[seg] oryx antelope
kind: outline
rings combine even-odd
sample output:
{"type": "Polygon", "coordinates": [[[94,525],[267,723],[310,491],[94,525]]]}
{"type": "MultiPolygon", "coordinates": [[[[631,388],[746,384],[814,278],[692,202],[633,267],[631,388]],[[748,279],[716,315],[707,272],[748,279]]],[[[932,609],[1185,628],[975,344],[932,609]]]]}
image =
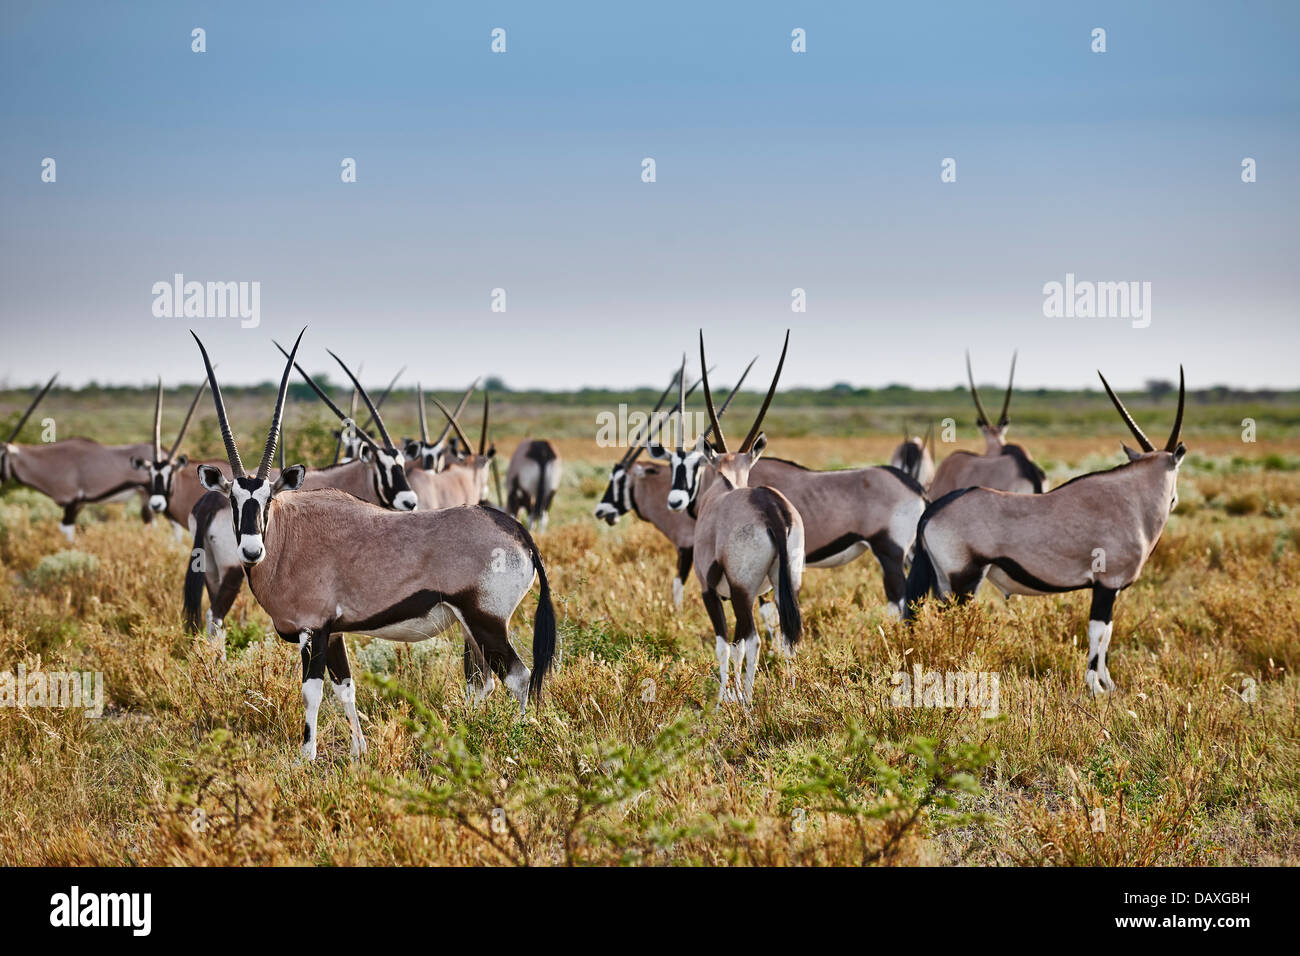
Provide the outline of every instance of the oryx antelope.
{"type": "Polygon", "coordinates": [[[521,509],[525,511],[529,530],[545,531],[552,502],[560,483],[562,463],[559,452],[550,441],[539,439],[526,439],[514,450],[507,468],[507,489],[506,512],[516,518],[521,509]]]}
{"type": "MultiPolygon", "coordinates": [[[[358,457],[364,444],[358,433],[355,423],[356,406],[358,391],[355,385],[351,395],[348,416],[336,433],[336,450],[333,464],[345,463],[358,457]]],[[[374,404],[375,409],[381,408],[400,377],[406,371],[403,366],[393,377],[374,404]]],[[[374,423],[374,414],[373,410],[360,430],[369,430],[374,423]]],[[[362,366],[358,365],[357,377],[362,374],[362,366]]]]}
{"type": "MultiPolygon", "coordinates": [[[[417,402],[420,436],[418,440],[403,438],[403,446],[409,472],[417,468],[433,472],[441,471],[447,462],[449,457],[446,439],[452,427],[451,418],[447,421],[437,439],[431,441],[428,432],[425,403],[421,384],[417,384],[417,402]]],[[[475,379],[468,388],[454,410],[453,417],[458,418],[477,386],[479,379],[475,379]]]]}
{"type": "MultiPolygon", "coordinates": [[[[496,452],[494,445],[489,445],[487,439],[490,407],[489,396],[484,394],[484,411],[478,451],[452,458],[437,471],[414,468],[408,470],[408,479],[419,500],[421,510],[436,510],[460,506],[477,505],[489,496],[489,470],[496,452]]],[[[453,412],[449,410],[434,396],[433,401],[447,418],[449,428],[453,428],[466,448],[472,448],[453,412]]],[[[422,389],[419,389],[421,403],[423,399],[422,389]]]]}
{"type": "MultiPolygon", "coordinates": [[[[192,631],[199,631],[202,596],[206,589],[209,602],[205,629],[211,643],[225,655],[224,619],[239,594],[244,577],[231,525],[225,518],[230,506],[226,496],[204,494],[193,507],[190,520],[194,536],[190,565],[185,578],[183,606],[186,625],[192,631]]],[[[394,511],[413,511],[418,501],[408,482],[401,453],[396,450],[377,412],[378,406],[359,384],[354,384],[373,416],[383,441],[382,445],[362,429],[353,427],[361,445],[360,455],[346,462],[308,471],[302,482],[302,490],[335,489],[394,511]]],[[[351,421],[296,362],[293,367],[345,426],[351,421]]],[[[356,382],[347,366],[334,356],[347,374],[356,382]]],[[[278,478],[278,472],[271,470],[271,480],[278,478]]],[[[216,463],[223,471],[229,465],[216,463]]]]}
{"type": "Polygon", "coordinates": [[[500,513],[478,507],[399,514],[332,489],[302,491],[307,469],[298,464],[284,470],[278,480],[269,479],[290,377],[301,332],[284,370],[261,463],[252,477],[244,471],[208,355],[197,337],[234,480],[210,465],[199,468],[207,488],[228,496],[240,557],[254,596],[270,616],[279,636],[299,646],[303,665],[302,695],[305,709],[302,755],[314,760],[317,750],[317,717],[327,670],[350,725],[353,754],[365,751],[343,631],[406,642],[426,640],[459,622],[465,639],[465,671],[471,690],[486,695],[498,674],[518,699],[521,715],[530,696],[538,697],[556,647],[556,623],[545,569],[534,542],[522,526],[500,513]],[[536,577],[540,580],[540,597],[534,623],[532,672],[519,658],[507,638],[510,618],[536,577]]]}
{"type": "Polygon", "coordinates": [[[1001,412],[996,426],[988,417],[975,386],[968,352],[966,358],[969,385],[977,412],[977,424],[985,440],[985,450],[982,455],[963,450],[954,451],[939,465],[929,489],[930,500],[935,500],[957,489],[976,486],[1012,492],[1038,493],[1043,490],[1044,474],[1021,446],[1005,442],[1009,422],[1008,411],[1012,393],[1016,358],[1013,353],[1010,374],[1001,412]]]}
{"type": "Polygon", "coordinates": [[[924,437],[909,435],[908,428],[904,427],[903,442],[894,450],[889,465],[903,472],[924,487],[928,487],[934,478],[935,469],[933,457],[933,424],[931,422],[924,437]]]}
{"type": "MultiPolygon", "coordinates": [[[[874,554],[881,568],[888,613],[901,615],[906,589],[906,562],[926,500],[920,483],[892,465],[836,471],[815,471],[788,460],[766,457],[752,462],[748,477],[750,486],[774,488],[793,504],[802,520],[804,567],[827,568],[840,567],[867,553],[874,554]]],[[[705,458],[702,441],[692,450],[681,449],[672,455],[651,446],[651,455],[670,462],[671,484],[667,500],[670,510],[681,513],[697,512],[697,502],[704,499],[718,470],[701,467],[705,458]]]]}
{"type": "MultiPolygon", "coordinates": [[[[12,479],[49,497],[63,509],[60,528],[69,543],[75,539],[75,517],[84,504],[112,499],[129,492],[147,493],[149,480],[133,467],[132,459],[150,454],[151,446],[147,443],[127,445],[105,446],[89,439],[75,437],[42,444],[16,444],[15,440],[39,403],[49,391],[57,377],[57,372],[38,393],[0,446],[0,482],[12,479]]],[[[152,517],[146,505],[142,510],[142,516],[152,517]]]]}
{"type": "Polygon", "coordinates": [[[998,568],[1020,594],[1043,594],[1090,588],[1092,592],[1086,684],[1096,694],[1115,688],[1107,666],[1115,594],[1137,581],[1177,502],[1176,479],[1186,449],[1180,438],[1186,389],[1180,366],[1179,400],[1174,424],[1164,448],[1156,450],[1102,376],[1105,390],[1142,449],[1123,448],[1129,462],[1109,470],[1082,475],[1042,495],[1020,494],[981,488],[962,488],[930,504],[919,522],[915,557],[908,580],[908,618],[915,614],[915,604],[930,593],[969,602],[985,573],[998,568]]]}
{"type": "MultiPolygon", "coordinates": [[[[159,379],[155,408],[153,444],[149,457],[134,456],[131,460],[132,467],[147,474],[149,485],[148,507],[154,514],[167,514],[178,537],[188,530],[192,533],[191,514],[196,503],[206,493],[198,482],[196,469],[187,469],[188,455],[177,454],[197,405],[207,387],[206,379],[201,383],[192,399],[184,420],[170,449],[164,453],[161,442],[161,425],[163,390],[159,379]]],[[[211,464],[222,464],[216,459],[204,462],[211,464]]]]}
{"type": "MultiPolygon", "coordinates": [[[[673,606],[680,611],[686,581],[692,569],[695,526],[694,514],[670,510],[666,498],[671,489],[672,471],[653,464],[638,464],[637,457],[650,445],[658,446],[659,429],[666,420],[657,416],[680,373],[676,373],[650,415],[646,426],[629,439],[629,449],[611,469],[609,482],[593,514],[612,526],[623,515],[632,510],[639,519],[648,521],[673,544],[677,551],[677,570],[672,580],[673,606]]],[[[721,419],[757,358],[749,363],[718,412],[721,419]]],[[[699,384],[699,380],[684,393],[687,400],[699,384]]],[[[767,621],[770,630],[776,631],[777,621],[767,621]]],[[[675,405],[669,416],[679,411],[675,405]]]]}
{"type": "MultiPolygon", "coordinates": [[[[780,626],[779,646],[789,654],[801,636],[802,623],[798,599],[804,561],[804,534],[802,518],[785,496],[771,487],[749,487],[751,469],[767,445],[760,426],[776,391],[787,350],[789,332],[768,393],[746,438],[735,452],[729,452],[710,393],[702,332],[700,333],[700,362],[704,395],[716,448],[706,439],[696,443],[703,460],[716,477],[698,502],[694,546],[695,568],[705,606],[713,626],[720,678],[719,701],[737,699],[747,704],[751,701],[760,640],[754,617],[754,601],[771,587],[775,593],[780,626]],[[734,641],[729,639],[722,599],[730,599],[735,617],[734,641]],[[730,688],[729,671],[734,665],[736,690],[730,688]]],[[[686,455],[681,439],[685,429],[678,429],[678,447],[671,457],[675,477],[686,455]]],[[[678,402],[684,416],[684,392],[678,402]]]]}

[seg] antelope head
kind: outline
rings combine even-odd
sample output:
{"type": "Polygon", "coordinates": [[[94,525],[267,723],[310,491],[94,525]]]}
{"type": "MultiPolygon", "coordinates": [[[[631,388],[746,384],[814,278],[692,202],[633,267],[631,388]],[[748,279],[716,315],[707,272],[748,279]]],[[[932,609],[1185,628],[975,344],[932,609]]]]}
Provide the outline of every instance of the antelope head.
{"type": "Polygon", "coordinates": [[[228,496],[232,507],[232,520],[241,563],[247,568],[259,564],[266,556],[266,539],[272,514],[270,505],[275,496],[301,488],[307,469],[299,464],[283,470],[273,483],[269,478],[270,467],[275,455],[290,375],[304,328],[288,356],[262,458],[255,476],[249,477],[244,470],[228,421],[221,393],[206,349],[196,335],[191,331],[201,351],[233,479],[227,479],[217,466],[199,465],[198,472],[200,482],[206,490],[220,492],[228,496]]]}
{"type": "MultiPolygon", "coordinates": [[[[777,387],[788,348],[788,329],[782,352],[770,387],[748,434],[736,452],[729,452],[720,425],[720,418],[738,391],[744,375],[733,389],[720,410],[715,409],[708,380],[702,330],[700,334],[700,356],[704,397],[710,420],[709,427],[688,453],[683,444],[684,429],[679,429],[677,449],[668,456],[674,476],[668,498],[668,507],[675,512],[685,510],[697,500],[701,482],[700,465],[705,462],[733,487],[746,487],[750,469],[760,458],[768,442],[760,429],[777,387]],[[716,446],[710,441],[710,435],[715,436],[716,446]]],[[[680,403],[684,412],[684,395],[680,403]]]]}
{"type": "Polygon", "coordinates": [[[1169,513],[1174,510],[1178,502],[1176,486],[1177,474],[1187,448],[1181,440],[1181,428],[1185,404],[1185,381],[1183,369],[1180,364],[1179,397],[1175,420],[1165,447],[1158,451],[1140,428],[1103,376],[1097,371],[1107,393],[1123,420],[1141,447],[1140,451],[1121,445],[1130,463],[1151,462],[1148,466],[1162,476],[1169,513]]]}
{"type": "Polygon", "coordinates": [[[973,380],[969,352],[966,353],[966,364],[970,388],[977,412],[977,424],[986,441],[986,454],[998,454],[1005,443],[1007,429],[1009,425],[1008,411],[1013,387],[1016,353],[1013,356],[1008,383],[1001,412],[996,425],[992,423],[983,406],[973,380]]]}
{"type": "MultiPolygon", "coordinates": [[[[358,458],[370,465],[372,480],[379,501],[389,509],[403,512],[416,510],[419,500],[408,484],[403,452],[396,447],[387,430],[376,404],[346,364],[332,351],[327,350],[344,371],[369,410],[375,426],[379,432],[380,440],[376,440],[368,433],[354,424],[353,419],[336,406],[315,381],[295,362],[290,363],[327,407],[343,422],[344,432],[353,431],[361,443],[358,458]]],[[[276,343],[282,354],[290,355],[276,343]]]]}
{"type": "Polygon", "coordinates": [[[156,513],[162,513],[167,509],[173,490],[173,478],[188,462],[188,457],[177,453],[197,405],[208,385],[206,379],[201,383],[192,400],[183,423],[170,450],[164,453],[161,444],[162,383],[159,379],[156,397],[154,423],[152,460],[147,460],[134,455],[130,462],[134,469],[146,471],[149,477],[150,487],[149,508],[156,513]]]}
{"type": "Polygon", "coordinates": [[[496,454],[495,445],[488,442],[488,430],[490,414],[490,396],[485,391],[483,417],[477,453],[458,422],[457,417],[434,396],[429,396],[448,421],[448,428],[454,429],[456,436],[448,443],[448,450],[456,466],[472,471],[480,502],[488,499],[490,490],[489,471],[496,454]]]}
{"type": "MultiPolygon", "coordinates": [[[[631,510],[633,506],[631,495],[630,480],[635,461],[647,446],[646,441],[648,435],[652,430],[657,440],[664,420],[658,415],[671,390],[678,380],[680,372],[675,372],[669,384],[662,393],[650,415],[645,426],[639,428],[635,436],[629,438],[628,449],[620,460],[611,468],[610,477],[603,495],[594,512],[595,517],[613,526],[621,516],[631,510]]],[[[698,382],[686,394],[688,398],[698,384],[698,382]]]]}
{"type": "MultiPolygon", "coordinates": [[[[417,384],[417,397],[420,432],[419,440],[403,439],[404,456],[416,467],[436,473],[444,469],[448,462],[448,449],[447,436],[452,427],[450,419],[436,440],[430,441],[427,425],[425,402],[421,384],[417,384]]],[[[478,383],[477,378],[469,387],[455,409],[454,416],[460,415],[478,383]]]]}
{"type": "Polygon", "coordinates": [[[10,476],[9,454],[17,449],[13,443],[37,406],[48,392],[58,377],[56,372],[40,391],[11,430],[8,436],[0,445],[0,481],[6,481],[10,476]]]}
{"type": "MultiPolygon", "coordinates": [[[[334,465],[361,457],[363,443],[354,424],[359,390],[354,386],[350,398],[348,415],[342,427],[334,433],[337,440],[334,465]]],[[[374,405],[376,409],[381,408],[400,377],[406,371],[403,366],[393,377],[374,405]]],[[[374,416],[372,412],[362,429],[369,429],[374,422],[374,416]]],[[[363,373],[363,365],[358,365],[357,378],[363,373]]]]}

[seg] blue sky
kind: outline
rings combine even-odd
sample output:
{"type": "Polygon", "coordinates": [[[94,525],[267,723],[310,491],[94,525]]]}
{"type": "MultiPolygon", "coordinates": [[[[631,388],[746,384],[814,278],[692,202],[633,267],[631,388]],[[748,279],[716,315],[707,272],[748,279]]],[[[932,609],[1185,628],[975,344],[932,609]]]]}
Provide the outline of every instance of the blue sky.
{"type": "Polygon", "coordinates": [[[1300,189],[1300,5],[1289,3],[937,4],[462,4],[78,4],[6,2],[0,14],[0,321],[0,383],[29,384],[60,368],[66,382],[196,381],[202,369],[186,327],[197,328],[230,382],[263,381],[280,371],[270,341],[311,325],[303,348],[311,368],[327,368],[329,346],[383,380],[402,363],[427,384],[455,386],[482,372],[523,388],[656,383],[702,326],[723,361],[776,352],[784,328],[793,328],[786,383],[953,385],[963,377],[962,352],[970,347],[981,379],[998,380],[1014,347],[1023,385],[1093,386],[1098,365],[1121,387],[1173,376],[1181,360],[1193,385],[1296,386],[1300,189]],[[261,282],[261,323],[154,317],[151,286],[179,271],[192,280],[261,282]],[[1044,318],[1042,286],[1071,272],[1083,280],[1151,282],[1151,326],[1137,330],[1124,318],[1044,318]],[[357,159],[357,183],[340,183],[342,158],[357,159]],[[507,30],[507,54],[489,51],[493,27],[507,30]],[[1093,27],[1107,29],[1107,53],[1089,51],[1093,27]],[[57,183],[40,182],[41,159],[57,160],[57,183]],[[207,53],[191,53],[191,28],[206,29],[207,53]],[[957,183],[939,182],[943,158],[957,160],[957,183]],[[792,28],[807,30],[807,53],[790,52],[792,28]],[[1242,184],[1240,162],[1256,159],[1258,182],[1242,184]],[[492,289],[506,289],[507,312],[490,312],[492,289]],[[642,158],[656,159],[657,182],[641,182],[642,158]],[[794,287],[806,289],[807,312],[790,312],[794,287]]]}

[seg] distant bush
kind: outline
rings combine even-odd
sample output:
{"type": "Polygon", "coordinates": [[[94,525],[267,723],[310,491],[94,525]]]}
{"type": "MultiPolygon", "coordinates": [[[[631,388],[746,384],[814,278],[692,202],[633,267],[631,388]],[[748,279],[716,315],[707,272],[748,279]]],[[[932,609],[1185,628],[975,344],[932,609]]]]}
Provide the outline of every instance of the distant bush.
{"type": "Polygon", "coordinates": [[[67,550],[48,555],[41,560],[27,575],[29,585],[39,590],[89,583],[97,573],[99,566],[99,560],[96,556],[79,551],[67,550]]]}

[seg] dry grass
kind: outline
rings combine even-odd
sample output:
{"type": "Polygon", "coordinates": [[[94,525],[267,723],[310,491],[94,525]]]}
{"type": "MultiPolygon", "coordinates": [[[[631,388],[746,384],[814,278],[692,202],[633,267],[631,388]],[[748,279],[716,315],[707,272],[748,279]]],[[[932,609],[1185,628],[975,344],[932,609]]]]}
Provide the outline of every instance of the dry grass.
{"type": "MultiPolygon", "coordinates": [[[[565,657],[541,707],[520,723],[502,692],[475,710],[464,703],[458,640],[411,648],[352,647],[372,672],[358,696],[371,752],[360,762],[347,757],[348,727],[331,700],[321,709],[321,760],[309,767],[295,763],[301,720],[298,655],[265,633],[269,622],[246,594],[235,607],[230,662],[220,663],[179,628],[180,587],[189,546],[111,506],[92,509],[76,547],[89,558],[62,558],[56,511],[24,491],[0,500],[0,669],[102,670],[109,708],[101,720],[58,709],[0,709],[0,864],[80,864],[877,863],[1163,864],[1300,863],[1300,716],[1296,522],[1300,473],[1231,462],[1241,444],[1197,445],[1180,486],[1183,502],[1142,581],[1119,599],[1110,665],[1121,692],[1097,702],[1084,693],[1087,595],[1006,601],[987,593],[965,609],[928,608],[912,632],[883,616],[878,569],[866,562],[807,574],[802,601],[810,631],[789,677],[769,658],[759,673],[753,710],[716,706],[715,664],[695,584],[677,616],[671,606],[672,551],[650,526],[627,519],[611,530],[589,518],[609,456],[576,439],[561,443],[569,466],[550,532],[540,540],[557,598],[565,657]],[[1001,717],[986,721],[975,710],[894,708],[890,675],[913,665],[999,673],[1001,717]],[[1242,699],[1249,679],[1258,699],[1242,699]]],[[[773,452],[824,467],[882,460],[894,438],[772,440],[773,452]]],[[[1032,446],[1056,480],[1075,469],[1118,461],[1113,435],[1095,439],[1046,439],[1032,446]]],[[[516,644],[527,648],[533,599],[516,616],[516,644]]],[[[1257,454],[1295,455],[1294,447],[1260,445],[1257,454]]]]}

